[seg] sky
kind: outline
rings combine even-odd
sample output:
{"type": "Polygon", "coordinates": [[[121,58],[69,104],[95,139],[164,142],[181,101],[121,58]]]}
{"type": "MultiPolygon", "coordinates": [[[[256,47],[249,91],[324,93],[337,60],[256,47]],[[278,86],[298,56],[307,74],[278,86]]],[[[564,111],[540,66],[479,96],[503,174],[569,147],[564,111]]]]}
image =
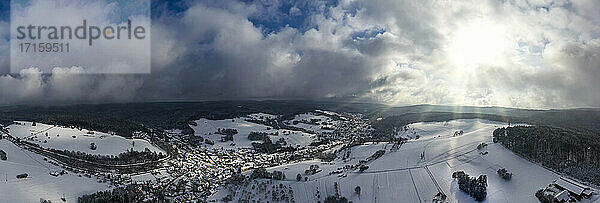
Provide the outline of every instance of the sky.
{"type": "MultiPolygon", "coordinates": [[[[9,5],[2,0],[0,15],[0,105],[39,103],[49,104],[158,101],[165,100],[296,99],[320,99],[381,103],[393,105],[430,104],[516,107],[521,108],[555,108],[600,107],[600,11],[600,1],[590,0],[464,0],[460,1],[442,0],[341,0],[337,1],[221,0],[160,1],[152,0],[151,74],[80,74],[86,67],[55,67],[50,74],[42,74],[39,69],[32,68],[10,75],[9,39],[10,35],[9,5]]],[[[109,8],[120,9],[129,7],[118,5],[109,8]]],[[[33,5],[45,1],[32,0],[33,5]]],[[[129,53],[117,52],[125,57],[129,53]]],[[[60,0],[65,1],[89,1],[85,0],[60,0]]]]}

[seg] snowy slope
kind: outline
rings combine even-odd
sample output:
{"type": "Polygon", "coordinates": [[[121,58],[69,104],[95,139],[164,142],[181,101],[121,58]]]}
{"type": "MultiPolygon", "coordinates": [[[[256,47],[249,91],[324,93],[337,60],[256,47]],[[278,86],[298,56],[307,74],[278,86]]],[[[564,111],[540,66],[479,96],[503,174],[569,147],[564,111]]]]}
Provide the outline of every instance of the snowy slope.
{"type": "Polygon", "coordinates": [[[139,139],[127,139],[119,136],[98,132],[93,132],[86,130],[81,130],[56,126],[49,125],[38,123],[34,127],[32,122],[16,122],[20,124],[11,124],[8,128],[11,135],[33,143],[36,143],[45,148],[50,148],[64,150],[71,150],[84,152],[90,154],[113,155],[117,155],[131,149],[138,151],[143,151],[146,147],[152,151],[161,152],[161,150],[145,140],[139,139]],[[90,149],[90,143],[95,143],[98,149],[94,150],[90,149]]]}
{"type": "MultiPolygon", "coordinates": [[[[451,178],[452,172],[462,170],[472,176],[487,175],[488,181],[488,190],[486,202],[539,202],[534,194],[537,190],[546,186],[560,176],[514,154],[500,145],[492,142],[492,134],[493,130],[506,124],[482,120],[470,119],[445,122],[417,123],[409,125],[420,135],[420,139],[407,141],[398,151],[390,152],[391,144],[384,143],[356,146],[351,149],[351,158],[345,162],[338,158],[332,165],[321,163],[317,161],[308,161],[270,168],[269,171],[277,170],[285,172],[287,181],[274,181],[275,186],[279,182],[290,185],[293,189],[296,202],[307,202],[324,201],[327,196],[334,194],[334,183],[338,182],[340,189],[340,194],[355,202],[431,202],[433,198],[440,190],[446,194],[449,202],[474,202],[474,199],[458,189],[457,181],[451,178]],[[380,149],[386,149],[386,154],[380,158],[367,164],[371,167],[362,173],[357,170],[347,170],[343,172],[347,177],[328,173],[349,164],[356,164],[359,160],[364,159],[380,149]],[[304,177],[304,171],[312,164],[318,164],[323,171],[309,176],[309,182],[298,182],[294,179],[299,172],[304,177]],[[512,180],[506,181],[500,178],[496,173],[499,168],[505,168],[514,174],[512,180]],[[477,145],[484,142],[490,145],[481,150],[476,149],[477,145]],[[355,194],[354,190],[355,186],[360,186],[362,190],[360,195],[355,194]],[[456,130],[464,130],[464,135],[454,136],[456,130]],[[317,187],[319,188],[320,198],[316,196],[317,187]],[[420,156],[424,151],[425,157],[422,161],[420,156]],[[481,152],[489,152],[483,156],[481,152]]],[[[598,199],[597,194],[592,200],[598,199]]]]}
{"type": "Polygon", "coordinates": [[[80,177],[76,174],[71,173],[55,177],[48,173],[64,170],[61,167],[53,165],[43,160],[43,157],[34,153],[28,151],[22,150],[6,139],[0,141],[0,149],[4,150],[7,154],[8,160],[4,161],[0,160],[0,203],[21,202],[39,202],[41,198],[49,200],[53,202],[63,202],[60,198],[64,195],[68,202],[76,202],[78,197],[84,194],[90,194],[100,190],[109,190],[108,183],[99,183],[95,177],[89,178],[84,176],[80,177]],[[26,173],[30,176],[24,179],[17,179],[16,175],[26,173]]]}

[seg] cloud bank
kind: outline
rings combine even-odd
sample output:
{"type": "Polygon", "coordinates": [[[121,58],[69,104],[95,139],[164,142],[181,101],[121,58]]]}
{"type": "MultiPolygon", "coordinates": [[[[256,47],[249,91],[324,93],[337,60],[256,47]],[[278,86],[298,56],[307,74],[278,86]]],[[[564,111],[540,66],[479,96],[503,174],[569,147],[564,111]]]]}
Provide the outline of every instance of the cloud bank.
{"type": "Polygon", "coordinates": [[[101,102],[269,98],[336,99],[379,102],[395,105],[418,104],[442,104],[500,106],[535,108],[600,107],[600,94],[596,89],[600,84],[600,39],[600,4],[592,0],[570,1],[563,0],[451,1],[354,0],[326,1],[209,1],[153,2],[152,43],[152,74],[106,75],[92,75],[74,74],[86,69],[78,66],[54,68],[51,74],[42,74],[37,69],[27,69],[18,74],[9,74],[8,44],[9,26],[7,21],[0,22],[0,104],[101,102]]]}

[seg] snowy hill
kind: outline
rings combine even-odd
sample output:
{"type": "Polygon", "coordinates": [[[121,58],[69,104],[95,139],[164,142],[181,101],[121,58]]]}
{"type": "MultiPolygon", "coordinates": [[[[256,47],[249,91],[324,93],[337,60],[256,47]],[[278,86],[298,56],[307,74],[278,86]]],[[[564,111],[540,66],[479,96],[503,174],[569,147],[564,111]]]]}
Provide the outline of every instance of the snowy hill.
{"type": "Polygon", "coordinates": [[[12,143],[5,139],[0,140],[0,148],[7,153],[7,160],[0,160],[0,202],[38,202],[42,199],[50,200],[53,202],[62,202],[63,193],[67,202],[75,202],[80,195],[92,193],[97,191],[110,189],[107,183],[100,183],[98,179],[92,177],[80,176],[71,172],[67,174],[56,176],[51,175],[50,173],[59,172],[63,170],[60,166],[54,165],[47,161],[41,156],[32,152],[20,149],[12,143]],[[17,179],[16,176],[27,172],[28,177],[23,179],[17,179]]]}
{"type": "MultiPolygon", "coordinates": [[[[429,123],[415,123],[408,126],[421,138],[410,140],[397,150],[390,150],[392,145],[387,143],[368,143],[337,152],[339,157],[331,163],[316,161],[307,161],[270,168],[267,171],[283,171],[287,178],[282,181],[272,180],[268,182],[276,187],[280,184],[291,188],[295,202],[322,202],[329,196],[336,194],[336,189],[343,196],[354,202],[431,202],[438,192],[446,193],[448,202],[474,202],[473,198],[458,189],[457,181],[450,176],[455,171],[464,171],[472,176],[487,175],[487,197],[483,202],[539,202],[534,195],[537,190],[546,186],[560,176],[542,167],[528,161],[514,154],[500,145],[492,142],[492,134],[493,130],[506,124],[482,120],[471,119],[429,123]],[[365,163],[370,167],[363,172],[356,169],[348,169],[350,165],[356,165],[379,150],[385,150],[385,154],[376,160],[365,163]],[[502,167],[513,173],[512,180],[508,181],[500,178],[495,172],[502,167]],[[317,165],[321,171],[312,175],[304,173],[312,165],[317,165]],[[487,146],[480,150],[476,147],[482,143],[487,143],[487,146]],[[347,153],[351,154],[345,161],[341,157],[347,153]],[[361,189],[360,195],[354,191],[358,185],[361,189]],[[301,181],[296,180],[297,173],[303,177],[301,181]],[[455,131],[463,131],[463,135],[455,135],[455,131]],[[304,177],[308,177],[308,181],[304,181],[304,177]]],[[[261,194],[250,195],[242,192],[238,192],[233,195],[235,199],[271,200],[261,194]]],[[[211,198],[218,199],[232,193],[222,190],[211,198]]],[[[245,186],[239,186],[238,191],[253,191],[245,186]]],[[[598,195],[594,195],[590,201],[598,199],[598,195]]],[[[252,183],[248,187],[261,183],[252,183]]]]}
{"type": "Polygon", "coordinates": [[[145,140],[139,139],[128,139],[118,136],[99,132],[69,128],[38,123],[34,126],[32,122],[17,122],[7,128],[12,136],[32,143],[39,144],[41,147],[61,150],[78,151],[84,152],[88,154],[111,155],[117,155],[132,149],[135,151],[142,151],[147,148],[152,151],[159,152],[163,151],[145,140]],[[90,146],[93,142],[97,149],[92,150],[90,146]]]}
{"type": "Polygon", "coordinates": [[[305,147],[316,139],[316,134],[301,131],[302,129],[316,133],[331,132],[334,127],[342,121],[336,120],[327,116],[323,115],[318,116],[313,113],[299,114],[293,120],[285,121],[290,126],[299,128],[300,130],[280,129],[275,129],[272,127],[254,122],[246,121],[249,119],[263,121],[276,118],[278,116],[261,113],[256,114],[251,114],[247,116],[230,119],[216,120],[202,119],[195,121],[195,125],[189,125],[195,131],[195,135],[214,141],[215,145],[206,145],[207,147],[212,148],[237,149],[235,148],[252,148],[252,141],[248,139],[248,135],[252,132],[267,133],[270,139],[275,142],[282,138],[284,139],[288,146],[299,147],[305,147]],[[223,135],[215,133],[220,129],[234,129],[238,132],[233,135],[233,141],[220,142],[223,135]],[[310,121],[310,119],[319,119],[319,124],[300,123],[300,121],[310,121]],[[329,127],[328,129],[322,129],[323,125],[329,127]]]}

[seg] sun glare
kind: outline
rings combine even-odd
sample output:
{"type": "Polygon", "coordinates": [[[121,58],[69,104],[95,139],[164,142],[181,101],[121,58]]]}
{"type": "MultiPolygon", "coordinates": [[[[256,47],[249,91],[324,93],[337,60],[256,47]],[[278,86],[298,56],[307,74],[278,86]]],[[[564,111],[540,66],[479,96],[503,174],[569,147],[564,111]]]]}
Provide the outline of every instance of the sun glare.
{"type": "Polygon", "coordinates": [[[462,71],[472,71],[479,66],[484,65],[501,65],[505,54],[506,54],[509,49],[510,43],[505,30],[502,26],[485,21],[477,20],[477,21],[464,25],[451,34],[451,40],[448,47],[448,54],[449,58],[454,65],[462,71]]]}

